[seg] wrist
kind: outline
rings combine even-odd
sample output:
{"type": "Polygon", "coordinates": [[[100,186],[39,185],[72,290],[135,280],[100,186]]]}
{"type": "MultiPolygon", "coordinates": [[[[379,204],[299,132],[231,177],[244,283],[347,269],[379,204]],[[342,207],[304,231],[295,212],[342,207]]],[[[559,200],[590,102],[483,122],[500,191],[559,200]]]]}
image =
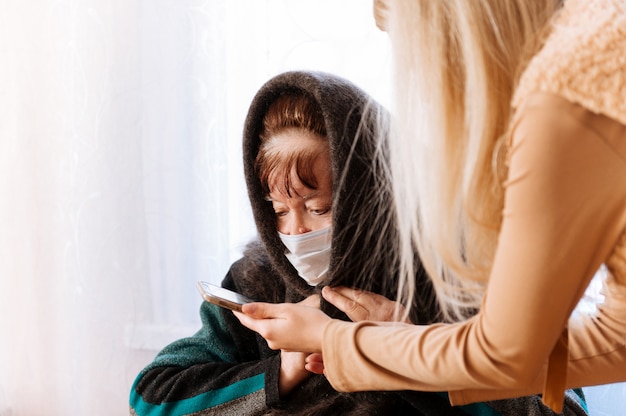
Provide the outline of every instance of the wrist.
{"type": "Polygon", "coordinates": [[[297,352],[287,352],[281,351],[280,358],[280,368],[278,384],[281,398],[289,394],[294,388],[311,375],[311,373],[304,368],[306,354],[297,352]]]}

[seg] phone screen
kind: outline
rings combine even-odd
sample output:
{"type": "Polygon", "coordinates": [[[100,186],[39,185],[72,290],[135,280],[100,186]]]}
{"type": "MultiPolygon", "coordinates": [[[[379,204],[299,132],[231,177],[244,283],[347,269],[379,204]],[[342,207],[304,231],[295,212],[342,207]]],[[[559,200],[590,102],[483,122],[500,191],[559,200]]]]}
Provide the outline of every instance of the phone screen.
{"type": "Polygon", "coordinates": [[[213,284],[203,281],[198,281],[197,284],[198,289],[205,301],[206,301],[231,310],[240,311],[243,304],[252,302],[254,301],[240,294],[213,284]]]}

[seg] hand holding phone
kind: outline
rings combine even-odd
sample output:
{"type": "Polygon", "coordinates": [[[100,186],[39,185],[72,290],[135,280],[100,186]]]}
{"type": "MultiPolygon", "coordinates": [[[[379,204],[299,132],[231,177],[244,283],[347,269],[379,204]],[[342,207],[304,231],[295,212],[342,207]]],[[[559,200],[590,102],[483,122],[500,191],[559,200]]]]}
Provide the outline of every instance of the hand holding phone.
{"type": "Polygon", "coordinates": [[[232,310],[240,312],[243,304],[253,302],[254,301],[238,293],[204,281],[197,281],[197,287],[204,300],[222,307],[232,310]]]}

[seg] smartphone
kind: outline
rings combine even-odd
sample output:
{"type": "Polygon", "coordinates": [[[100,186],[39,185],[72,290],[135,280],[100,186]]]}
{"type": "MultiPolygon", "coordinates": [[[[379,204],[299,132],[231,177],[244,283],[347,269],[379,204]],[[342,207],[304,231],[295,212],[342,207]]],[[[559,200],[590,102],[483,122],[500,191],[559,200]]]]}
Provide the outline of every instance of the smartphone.
{"type": "Polygon", "coordinates": [[[241,311],[243,304],[252,302],[254,301],[238,293],[204,281],[197,281],[197,287],[204,300],[225,308],[236,311],[241,311]]]}

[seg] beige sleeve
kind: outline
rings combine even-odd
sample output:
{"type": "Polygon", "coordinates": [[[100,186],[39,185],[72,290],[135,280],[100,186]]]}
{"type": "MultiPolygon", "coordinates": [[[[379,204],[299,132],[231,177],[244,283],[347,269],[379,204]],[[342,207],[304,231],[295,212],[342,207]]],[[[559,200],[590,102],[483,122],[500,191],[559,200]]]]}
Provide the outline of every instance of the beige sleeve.
{"type": "MultiPolygon", "coordinates": [[[[456,404],[538,393],[543,389],[547,358],[594,273],[610,256],[626,224],[626,128],[613,120],[593,114],[560,98],[546,94],[535,94],[525,105],[513,134],[511,160],[499,243],[483,307],[477,316],[464,323],[423,326],[402,325],[398,327],[380,326],[370,322],[359,323],[331,322],[324,331],[323,352],[327,379],[339,391],[376,390],[399,390],[450,391],[451,401],[456,404]]],[[[570,324],[570,353],[568,388],[626,379],[626,295],[623,281],[615,281],[616,293],[609,308],[601,310],[598,317],[570,324]]]]}

